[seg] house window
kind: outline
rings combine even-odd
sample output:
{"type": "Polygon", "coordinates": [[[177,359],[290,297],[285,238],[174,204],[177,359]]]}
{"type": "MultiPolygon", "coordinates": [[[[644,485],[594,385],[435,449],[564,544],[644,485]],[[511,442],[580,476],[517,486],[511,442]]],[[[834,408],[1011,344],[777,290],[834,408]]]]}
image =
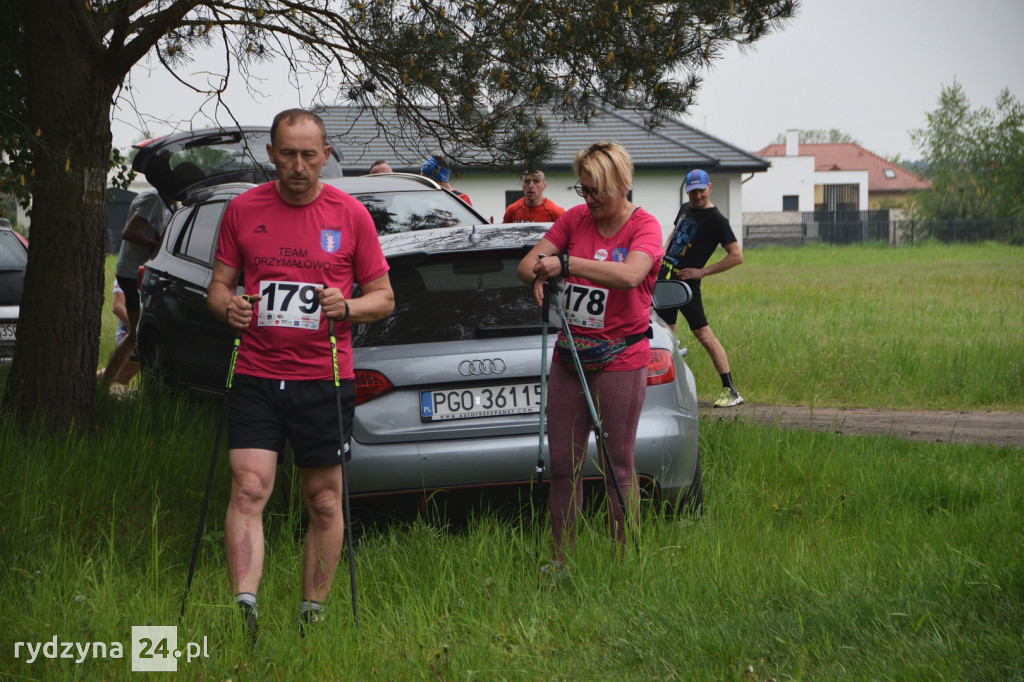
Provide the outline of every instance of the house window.
{"type": "Polygon", "coordinates": [[[843,184],[841,185],[828,185],[816,186],[816,198],[815,211],[824,211],[834,213],[859,211],[859,194],[860,188],[858,184],[843,184]],[[821,203],[817,203],[818,187],[821,187],[821,203]]]}
{"type": "Polygon", "coordinates": [[[505,208],[509,207],[513,203],[524,197],[524,192],[520,189],[521,190],[506,190],[505,195],[505,208]]]}
{"type": "Polygon", "coordinates": [[[892,179],[896,178],[896,174],[894,170],[892,169],[887,169],[889,168],[883,170],[884,177],[888,179],[892,179]]]}
{"type": "Polygon", "coordinates": [[[782,198],[782,211],[799,211],[799,195],[784,195],[782,198]]]}

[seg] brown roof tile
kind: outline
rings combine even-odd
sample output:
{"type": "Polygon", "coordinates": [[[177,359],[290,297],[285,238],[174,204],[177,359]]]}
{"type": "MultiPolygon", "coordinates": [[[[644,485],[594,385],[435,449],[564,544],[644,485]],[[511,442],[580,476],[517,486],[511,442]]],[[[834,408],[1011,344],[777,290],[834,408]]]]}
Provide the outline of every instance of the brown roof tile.
{"type": "MultiPolygon", "coordinates": [[[[900,192],[929,189],[932,183],[919,178],[913,173],[853,143],[817,143],[815,144],[800,144],[798,150],[799,156],[813,156],[815,160],[815,171],[843,170],[848,171],[868,171],[868,192],[900,192]],[[886,170],[891,171],[892,177],[887,177],[886,170]]],[[[786,144],[771,144],[756,152],[760,157],[780,157],[786,154],[786,144]]]]}

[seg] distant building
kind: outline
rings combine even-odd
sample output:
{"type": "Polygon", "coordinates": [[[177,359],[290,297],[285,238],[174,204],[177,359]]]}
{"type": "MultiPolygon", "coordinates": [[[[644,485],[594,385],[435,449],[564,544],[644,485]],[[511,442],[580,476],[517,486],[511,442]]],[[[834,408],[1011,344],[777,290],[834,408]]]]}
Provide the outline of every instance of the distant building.
{"type": "Polygon", "coordinates": [[[910,192],[929,189],[932,183],[920,179],[913,173],[853,143],[799,144],[799,131],[788,131],[785,144],[770,144],[756,153],[772,163],[768,172],[753,177],[744,183],[744,213],[786,211],[856,211],[903,207],[910,192]]]}

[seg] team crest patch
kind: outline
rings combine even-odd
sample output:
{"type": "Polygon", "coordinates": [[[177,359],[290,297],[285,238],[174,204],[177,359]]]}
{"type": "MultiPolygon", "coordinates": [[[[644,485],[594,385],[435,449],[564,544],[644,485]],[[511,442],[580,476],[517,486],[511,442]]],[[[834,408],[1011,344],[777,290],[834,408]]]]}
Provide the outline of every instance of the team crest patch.
{"type": "Polygon", "coordinates": [[[334,253],[340,248],[341,242],[341,230],[325,229],[321,229],[321,246],[323,251],[327,253],[334,253]]]}

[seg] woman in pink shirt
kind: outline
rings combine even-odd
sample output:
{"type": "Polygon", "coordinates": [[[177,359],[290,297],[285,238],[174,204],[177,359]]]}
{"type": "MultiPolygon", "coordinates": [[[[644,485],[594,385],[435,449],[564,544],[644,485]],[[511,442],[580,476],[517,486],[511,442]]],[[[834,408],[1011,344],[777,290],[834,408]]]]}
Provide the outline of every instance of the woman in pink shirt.
{"type": "MultiPolygon", "coordinates": [[[[584,365],[586,382],[607,438],[606,445],[616,476],[605,475],[612,537],[621,552],[625,545],[625,515],[614,486],[616,478],[631,519],[637,519],[638,493],[633,458],[637,426],[645,393],[650,351],[647,335],[650,322],[651,295],[663,254],[659,221],[626,198],[632,186],[633,164],[625,148],[614,142],[599,142],[580,152],[573,165],[580,182],[574,187],[586,203],[567,210],[519,264],[518,276],[533,287],[539,305],[543,300],[543,285],[548,279],[564,278],[561,303],[584,365]]],[[[570,355],[556,351],[549,376],[547,410],[551,485],[549,504],[554,546],[552,567],[561,568],[574,547],[576,526],[584,497],[581,478],[592,421],[587,401],[570,355]]],[[[559,335],[563,351],[567,350],[565,336],[559,335]]]]}

